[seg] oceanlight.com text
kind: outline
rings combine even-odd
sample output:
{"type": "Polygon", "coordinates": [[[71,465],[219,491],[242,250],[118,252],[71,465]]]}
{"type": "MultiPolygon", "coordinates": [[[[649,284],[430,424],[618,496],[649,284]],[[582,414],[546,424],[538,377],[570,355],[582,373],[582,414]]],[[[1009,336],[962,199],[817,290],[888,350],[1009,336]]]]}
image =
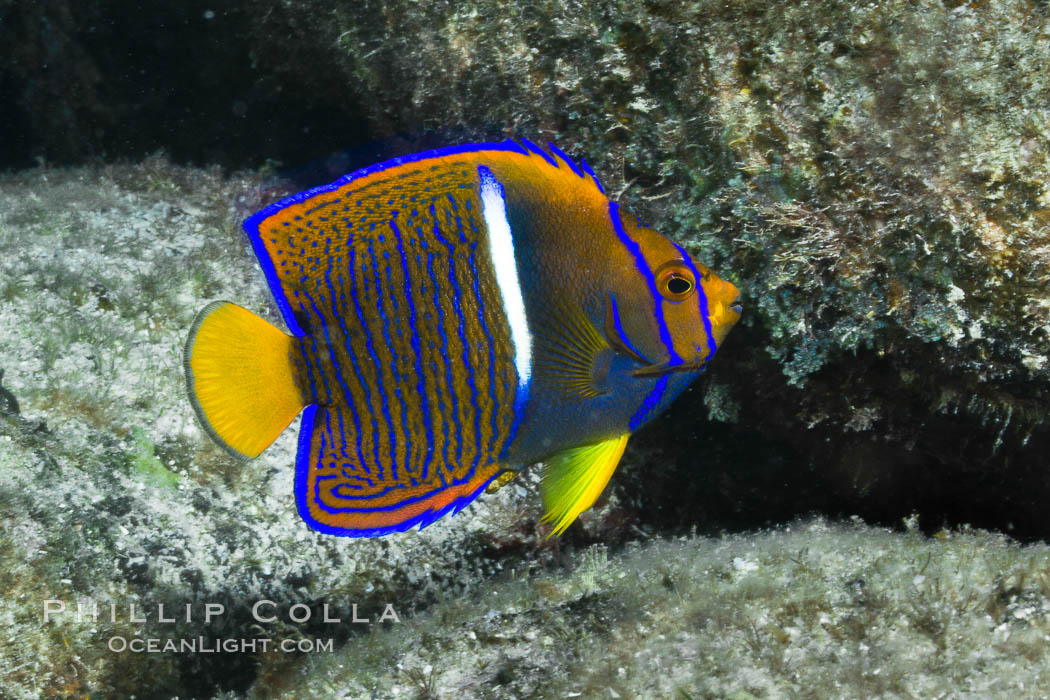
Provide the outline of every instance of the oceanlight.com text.
{"type": "Polygon", "coordinates": [[[227,638],[223,639],[203,637],[172,639],[148,638],[126,638],[122,636],[109,637],[107,644],[111,652],[122,653],[126,652],[137,653],[261,653],[272,651],[287,653],[331,653],[334,649],[334,639],[284,639],[277,642],[269,638],[227,638]]]}

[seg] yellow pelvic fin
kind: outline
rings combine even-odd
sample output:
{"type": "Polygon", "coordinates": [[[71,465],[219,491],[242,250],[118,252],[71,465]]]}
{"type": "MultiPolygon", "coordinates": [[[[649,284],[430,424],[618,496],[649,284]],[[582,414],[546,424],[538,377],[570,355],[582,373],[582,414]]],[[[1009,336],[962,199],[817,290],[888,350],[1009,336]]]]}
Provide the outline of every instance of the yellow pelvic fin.
{"type": "Polygon", "coordinates": [[[184,364],[190,400],[204,428],[215,441],[233,455],[242,459],[255,457],[270,445],[304,407],[304,398],[294,379],[290,354],[295,350],[294,339],[252,312],[228,302],[214,302],[200,311],[193,324],[185,346],[184,364]]]}
{"type": "Polygon", "coordinates": [[[546,512],[541,521],[555,524],[551,535],[559,535],[584,511],[592,506],[605,487],[623,454],[629,437],[629,432],[602,441],[568,449],[554,455],[546,464],[540,485],[541,493],[546,512]]]}

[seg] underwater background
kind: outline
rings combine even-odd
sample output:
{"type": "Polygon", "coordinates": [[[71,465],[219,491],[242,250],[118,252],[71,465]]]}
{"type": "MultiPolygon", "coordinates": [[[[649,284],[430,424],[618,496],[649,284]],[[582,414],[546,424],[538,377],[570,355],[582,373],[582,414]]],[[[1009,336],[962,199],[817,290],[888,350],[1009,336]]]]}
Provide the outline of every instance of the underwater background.
{"type": "Polygon", "coordinates": [[[0,555],[0,697],[477,697],[1036,697],[1050,694],[1050,400],[1050,6],[1043,0],[850,3],[468,0],[459,2],[275,0],[161,3],[0,0],[0,555]],[[507,137],[549,141],[592,165],[610,195],[742,289],[746,312],[705,375],[662,416],[635,436],[604,497],[557,541],[542,537],[536,470],[426,529],[368,541],[325,537],[301,523],[293,499],[294,429],[251,463],[238,463],[203,435],[184,393],[181,346],[198,307],[225,298],[278,319],[239,221],[273,199],[386,158],[435,147],[507,137]],[[113,638],[293,640],[295,648],[212,653],[112,651],[113,638]],[[277,620],[259,621],[251,611],[258,600],[273,601],[277,620]],[[68,610],[44,620],[46,600],[64,601],[68,610]],[[225,613],[203,622],[206,604],[222,604],[225,613]],[[302,623],[287,614],[297,604],[312,612],[302,623]],[[102,613],[76,619],[77,602],[102,613]],[[400,620],[377,622],[387,604],[400,620]],[[353,603],[370,624],[350,622],[353,603]],[[323,622],[326,604],[341,623],[323,622]]]}

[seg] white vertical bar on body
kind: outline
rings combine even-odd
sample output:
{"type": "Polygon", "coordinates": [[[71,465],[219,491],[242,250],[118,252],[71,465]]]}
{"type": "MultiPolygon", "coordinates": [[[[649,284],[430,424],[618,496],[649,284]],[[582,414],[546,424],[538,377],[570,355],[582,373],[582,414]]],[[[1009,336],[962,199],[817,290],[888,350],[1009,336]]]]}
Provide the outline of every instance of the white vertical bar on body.
{"type": "Polygon", "coordinates": [[[483,217],[487,227],[489,251],[497,284],[501,293],[504,310],[508,320],[514,352],[514,361],[518,376],[519,391],[527,392],[531,376],[531,338],[517,268],[512,234],[507,216],[503,187],[487,167],[479,165],[480,187],[483,217]]]}

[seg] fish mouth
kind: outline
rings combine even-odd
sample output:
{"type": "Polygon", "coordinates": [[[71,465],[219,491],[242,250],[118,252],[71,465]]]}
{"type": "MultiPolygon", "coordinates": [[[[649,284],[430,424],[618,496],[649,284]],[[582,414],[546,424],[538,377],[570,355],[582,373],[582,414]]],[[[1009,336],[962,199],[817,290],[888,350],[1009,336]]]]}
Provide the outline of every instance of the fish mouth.
{"type": "Polygon", "coordinates": [[[706,362],[701,359],[685,362],[687,361],[657,363],[653,363],[637,369],[632,372],[632,376],[640,378],[660,376],[678,372],[690,372],[699,371],[705,366],[706,362]]]}

